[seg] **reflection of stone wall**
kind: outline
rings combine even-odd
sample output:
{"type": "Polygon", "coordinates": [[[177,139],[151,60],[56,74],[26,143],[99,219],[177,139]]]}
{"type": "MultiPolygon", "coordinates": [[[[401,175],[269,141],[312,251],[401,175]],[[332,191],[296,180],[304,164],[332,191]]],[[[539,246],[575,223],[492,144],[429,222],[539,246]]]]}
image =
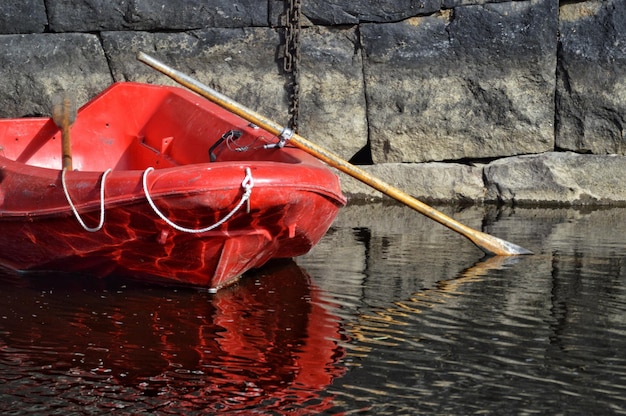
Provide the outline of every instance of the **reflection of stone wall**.
{"type": "MultiPolygon", "coordinates": [[[[355,2],[351,0],[302,0],[303,22],[300,74],[301,134],[349,159],[358,154],[360,159],[374,161],[373,173],[382,170],[391,183],[402,182],[414,195],[438,200],[501,201],[508,203],[613,203],[626,201],[626,194],[603,199],[606,189],[585,189],[588,199],[549,188],[533,193],[519,191],[507,177],[503,186],[494,176],[482,178],[483,167],[494,159],[558,151],[626,156],[626,3],[620,0],[565,2],[554,0],[502,1],[476,0],[382,0],[378,2],[355,2]]],[[[168,79],[136,61],[136,53],[142,50],[282,123],[287,121],[287,75],[282,72],[282,35],[286,0],[173,0],[168,2],[153,0],[13,0],[0,3],[0,118],[50,113],[50,95],[61,88],[70,92],[81,105],[115,80],[173,84],[168,79]]],[[[544,187],[544,173],[533,173],[534,160],[522,157],[511,169],[523,165],[524,189],[544,187]]],[[[345,192],[356,197],[376,195],[347,180],[345,192]]],[[[552,173],[569,169],[558,154],[546,153],[554,160],[552,173]]],[[[623,177],[621,156],[606,177],[623,177]]],[[[592,168],[597,172],[605,163],[597,157],[592,168]]]]}

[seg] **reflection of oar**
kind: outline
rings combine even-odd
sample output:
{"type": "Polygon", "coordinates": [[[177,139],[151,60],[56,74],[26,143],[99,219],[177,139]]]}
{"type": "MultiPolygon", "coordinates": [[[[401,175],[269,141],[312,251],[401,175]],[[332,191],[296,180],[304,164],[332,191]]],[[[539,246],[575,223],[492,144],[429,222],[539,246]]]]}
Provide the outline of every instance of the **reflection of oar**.
{"type": "Polygon", "coordinates": [[[462,284],[477,280],[478,280],[491,271],[500,270],[511,267],[519,262],[520,258],[500,257],[488,257],[483,259],[459,273],[458,277],[451,279],[439,281],[436,286],[440,292],[450,294],[454,293],[458,286],[462,284]]]}
{"type": "Polygon", "coordinates": [[[143,53],[139,53],[138,59],[200,95],[256,125],[281,138],[289,137],[290,143],[332,166],[397,200],[469,239],[477,246],[488,254],[503,255],[514,255],[533,254],[529,250],[485,233],[473,229],[462,224],[394,187],[374,177],[365,171],[351,164],[328,151],[312,143],[272,121],[246,108],[213,89],[143,53]]]}
{"type": "Polygon", "coordinates": [[[69,97],[63,93],[53,96],[52,101],[52,117],[55,124],[61,129],[62,135],[62,167],[66,170],[72,170],[71,140],[70,137],[70,128],[76,117],[76,113],[73,108],[72,103],[69,97]]]}
{"type": "MultiPolygon", "coordinates": [[[[503,257],[489,257],[480,261],[461,272],[455,278],[438,281],[432,288],[425,289],[415,293],[406,300],[394,302],[393,307],[376,310],[374,314],[359,316],[359,322],[350,325],[349,330],[353,338],[362,342],[382,344],[394,346],[406,339],[406,334],[401,330],[401,326],[406,325],[406,315],[414,315],[422,313],[422,311],[447,302],[455,295],[461,294],[458,290],[459,286],[472,282],[478,282],[491,271],[501,270],[514,265],[521,258],[503,257]],[[394,328],[389,327],[394,324],[394,328]]],[[[369,352],[364,346],[358,350],[364,352],[369,352]]]]}

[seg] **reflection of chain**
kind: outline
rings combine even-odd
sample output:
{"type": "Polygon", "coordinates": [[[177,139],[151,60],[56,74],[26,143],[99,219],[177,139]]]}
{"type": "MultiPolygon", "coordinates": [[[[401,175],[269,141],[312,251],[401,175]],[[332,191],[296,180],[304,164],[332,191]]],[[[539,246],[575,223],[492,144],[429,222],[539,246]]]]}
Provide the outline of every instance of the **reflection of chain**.
{"type": "Polygon", "coordinates": [[[300,19],[301,13],[301,0],[285,0],[288,2],[287,19],[285,33],[285,46],[283,68],[286,73],[290,74],[289,97],[289,110],[290,120],[289,125],[292,130],[297,131],[299,111],[299,79],[298,68],[300,60],[300,45],[301,23],[300,19]]]}

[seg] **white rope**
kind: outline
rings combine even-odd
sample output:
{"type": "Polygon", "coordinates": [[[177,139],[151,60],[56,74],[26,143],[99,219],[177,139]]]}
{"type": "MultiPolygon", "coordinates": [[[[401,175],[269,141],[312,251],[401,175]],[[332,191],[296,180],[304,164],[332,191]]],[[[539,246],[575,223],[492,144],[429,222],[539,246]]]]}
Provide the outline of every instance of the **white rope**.
{"type": "Polygon", "coordinates": [[[246,168],[246,175],[241,184],[244,192],[238,204],[224,217],[213,225],[200,229],[192,229],[183,227],[173,222],[164,215],[156,206],[149,193],[147,185],[147,175],[155,169],[152,167],[148,167],[143,174],[143,188],[147,201],[155,213],[164,221],[173,228],[181,232],[192,233],[203,233],[215,229],[230,219],[249,199],[254,185],[254,181],[251,173],[250,168],[246,168]]]}
{"type": "Polygon", "coordinates": [[[66,183],[65,176],[67,169],[64,168],[62,171],[62,175],[61,177],[63,190],[67,200],[76,218],[79,223],[86,231],[91,232],[97,232],[103,227],[104,223],[104,212],[105,181],[106,177],[111,171],[111,169],[107,169],[103,174],[101,178],[100,197],[100,220],[98,226],[93,228],[87,226],[82,219],[70,197],[67,187],[66,183]]]}

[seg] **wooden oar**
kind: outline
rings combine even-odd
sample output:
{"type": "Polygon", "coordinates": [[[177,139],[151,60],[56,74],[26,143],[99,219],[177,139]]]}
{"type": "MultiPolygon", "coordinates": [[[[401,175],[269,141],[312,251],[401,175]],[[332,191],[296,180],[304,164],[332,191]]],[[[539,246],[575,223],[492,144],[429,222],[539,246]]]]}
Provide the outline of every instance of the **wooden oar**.
{"type": "Polygon", "coordinates": [[[53,95],[52,100],[52,118],[54,122],[60,129],[62,133],[62,168],[71,171],[72,167],[71,141],[70,132],[70,128],[76,117],[76,112],[69,97],[64,93],[53,95]]]}
{"type": "Polygon", "coordinates": [[[145,53],[139,53],[138,59],[184,86],[237,115],[279,137],[288,136],[290,143],[332,166],[391,197],[439,223],[466,237],[487,254],[507,256],[533,254],[529,250],[501,239],[473,229],[464,225],[381,180],[375,177],[326,150],[293,133],[287,129],[247,108],[183,73],[171,68],[145,53]]]}

